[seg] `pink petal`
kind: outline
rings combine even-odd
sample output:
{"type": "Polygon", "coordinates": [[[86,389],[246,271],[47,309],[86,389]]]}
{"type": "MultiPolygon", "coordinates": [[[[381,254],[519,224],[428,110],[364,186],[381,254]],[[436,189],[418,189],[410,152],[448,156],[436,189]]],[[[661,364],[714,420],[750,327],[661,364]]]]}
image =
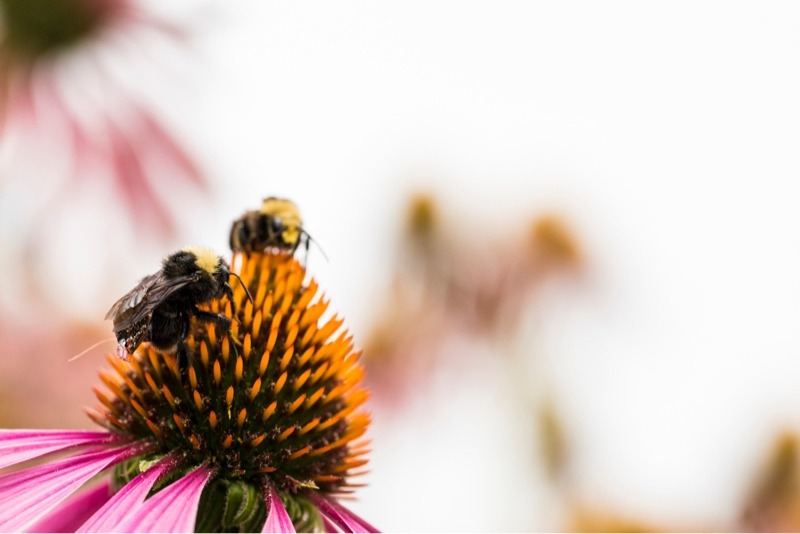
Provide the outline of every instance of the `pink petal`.
{"type": "Polygon", "coordinates": [[[166,131],[161,123],[150,113],[145,110],[140,110],[140,118],[143,123],[145,138],[153,149],[161,151],[168,160],[175,164],[180,172],[174,174],[172,179],[187,179],[195,186],[203,190],[208,190],[208,185],[205,181],[201,170],[183,147],[179,145],[175,138],[166,131]]]}
{"type": "Polygon", "coordinates": [[[117,441],[122,437],[106,432],[73,431],[20,430],[0,430],[0,468],[14,465],[39,456],[71,447],[96,445],[117,441]]]}
{"type": "Polygon", "coordinates": [[[318,493],[311,493],[309,496],[311,501],[316,505],[321,514],[331,521],[344,532],[379,532],[376,528],[339,504],[335,500],[324,497],[318,493]]]}
{"type": "Polygon", "coordinates": [[[113,532],[131,513],[136,511],[145,500],[154,483],[165,473],[175,467],[175,459],[169,456],[163,459],[146,471],[140,474],[125,485],[84,523],[78,527],[77,532],[113,532]]]}
{"type": "Polygon", "coordinates": [[[67,458],[0,476],[0,531],[19,531],[36,522],[91,478],[110,465],[141,453],[144,449],[143,443],[136,443],[121,447],[109,449],[99,447],[84,451],[67,458]]]}
{"type": "Polygon", "coordinates": [[[137,532],[194,532],[198,506],[201,495],[205,485],[211,475],[211,471],[205,466],[201,466],[160,491],[146,501],[137,509],[132,511],[128,518],[117,527],[118,531],[137,532]]]}
{"type": "Polygon", "coordinates": [[[110,482],[106,480],[92,489],[83,492],[68,499],[66,503],[58,507],[28,529],[29,532],[73,532],[104,504],[108,501],[111,494],[110,482]]]}
{"type": "Polygon", "coordinates": [[[294,533],[296,531],[282,502],[277,491],[273,485],[269,484],[265,490],[265,501],[267,512],[267,517],[261,532],[265,533],[269,532],[274,533],[294,533]]]}

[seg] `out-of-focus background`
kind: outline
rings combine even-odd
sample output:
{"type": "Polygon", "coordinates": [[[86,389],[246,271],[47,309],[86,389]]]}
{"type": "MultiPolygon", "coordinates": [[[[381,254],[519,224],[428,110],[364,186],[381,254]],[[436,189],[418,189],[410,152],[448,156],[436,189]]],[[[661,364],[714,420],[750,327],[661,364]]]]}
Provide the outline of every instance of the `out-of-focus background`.
{"type": "Polygon", "coordinates": [[[800,6],[793,3],[668,2],[664,3],[328,2],[296,3],[190,0],[168,4],[130,0],[0,0],[0,424],[15,427],[88,427],[80,406],[91,405],[95,371],[112,341],[69,364],[69,357],[112,334],[102,318],[109,305],[174,249],[197,242],[226,252],[229,223],[269,194],[291,198],[299,205],[314,242],[307,265],[365,351],[373,411],[371,471],[351,508],[384,530],[800,530],[800,252],[797,180],[800,175],[800,6]]]}

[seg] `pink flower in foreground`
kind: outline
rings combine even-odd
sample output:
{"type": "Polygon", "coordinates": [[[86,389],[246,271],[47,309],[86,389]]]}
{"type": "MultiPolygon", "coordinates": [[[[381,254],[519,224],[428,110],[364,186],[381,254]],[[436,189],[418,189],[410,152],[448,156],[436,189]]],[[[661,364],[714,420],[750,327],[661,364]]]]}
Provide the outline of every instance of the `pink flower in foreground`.
{"type": "Polygon", "coordinates": [[[305,269],[289,255],[254,255],[240,262],[238,272],[255,300],[248,301],[241,286],[235,285],[236,315],[227,297],[212,303],[210,308],[233,319],[231,330],[224,334],[208,323],[195,323],[187,341],[192,363],[181,372],[173,356],[144,345],[127,363],[109,356],[113,371],[100,372],[106,390],[95,389],[103,408],[88,414],[107,431],[66,431],[0,430],[0,469],[41,458],[46,461],[0,476],[0,531],[243,531],[250,532],[337,531],[354,532],[375,531],[374,527],[340,505],[336,498],[353,490],[349,481],[366,463],[368,414],[359,409],[368,396],[359,384],[364,373],[347,331],[333,337],[343,322],[335,317],[322,324],[318,322],[328,303],[316,297],[317,283],[304,284],[305,269]]]}
{"type": "Polygon", "coordinates": [[[165,201],[154,186],[156,179],[178,188],[205,189],[206,183],[198,168],[184,148],[167,130],[152,109],[139,97],[145,73],[136,68],[164,55],[158,46],[186,39],[179,29],[149,16],[132,0],[0,0],[0,135],[6,158],[14,164],[13,171],[0,174],[18,177],[17,164],[33,164],[36,178],[52,177],[57,162],[66,162],[66,173],[61,178],[61,193],[57,197],[61,203],[80,181],[90,179],[108,180],[132,216],[159,232],[172,233],[175,224],[167,214],[165,201]]]}

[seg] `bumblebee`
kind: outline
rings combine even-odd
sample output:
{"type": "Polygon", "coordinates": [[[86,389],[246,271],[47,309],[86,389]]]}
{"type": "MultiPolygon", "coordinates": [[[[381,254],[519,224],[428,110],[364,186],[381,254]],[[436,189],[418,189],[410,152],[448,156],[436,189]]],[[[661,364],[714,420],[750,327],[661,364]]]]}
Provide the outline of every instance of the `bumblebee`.
{"type": "Polygon", "coordinates": [[[184,343],[189,331],[192,317],[205,322],[216,322],[225,332],[231,327],[231,320],[223,315],[197,309],[199,305],[227,295],[234,306],[232,289],[228,282],[231,273],[228,264],[211,250],[199,247],[190,247],[174,253],[163,260],[161,270],[142,279],[135,287],[116,302],[104,317],[113,321],[113,329],[119,345],[118,355],[124,356],[131,355],[143,341],[149,341],[155,349],[176,354],[180,368],[185,369],[189,362],[184,343]]]}
{"type": "Polygon", "coordinates": [[[249,254],[273,249],[283,252],[294,253],[302,243],[308,252],[310,236],[302,229],[302,220],[299,210],[295,204],[289,200],[273,197],[264,199],[260,210],[247,211],[232,224],[230,235],[230,246],[232,251],[249,254]]]}

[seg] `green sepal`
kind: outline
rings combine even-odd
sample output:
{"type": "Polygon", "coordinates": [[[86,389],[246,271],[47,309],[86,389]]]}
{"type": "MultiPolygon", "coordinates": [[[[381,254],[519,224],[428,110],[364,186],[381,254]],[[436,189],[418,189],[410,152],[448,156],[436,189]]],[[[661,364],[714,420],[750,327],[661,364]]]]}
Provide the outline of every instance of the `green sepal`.
{"type": "Polygon", "coordinates": [[[263,493],[256,485],[242,480],[236,480],[216,479],[207,485],[201,497],[195,529],[199,532],[250,532],[259,531],[265,521],[266,513],[263,493]]]}

